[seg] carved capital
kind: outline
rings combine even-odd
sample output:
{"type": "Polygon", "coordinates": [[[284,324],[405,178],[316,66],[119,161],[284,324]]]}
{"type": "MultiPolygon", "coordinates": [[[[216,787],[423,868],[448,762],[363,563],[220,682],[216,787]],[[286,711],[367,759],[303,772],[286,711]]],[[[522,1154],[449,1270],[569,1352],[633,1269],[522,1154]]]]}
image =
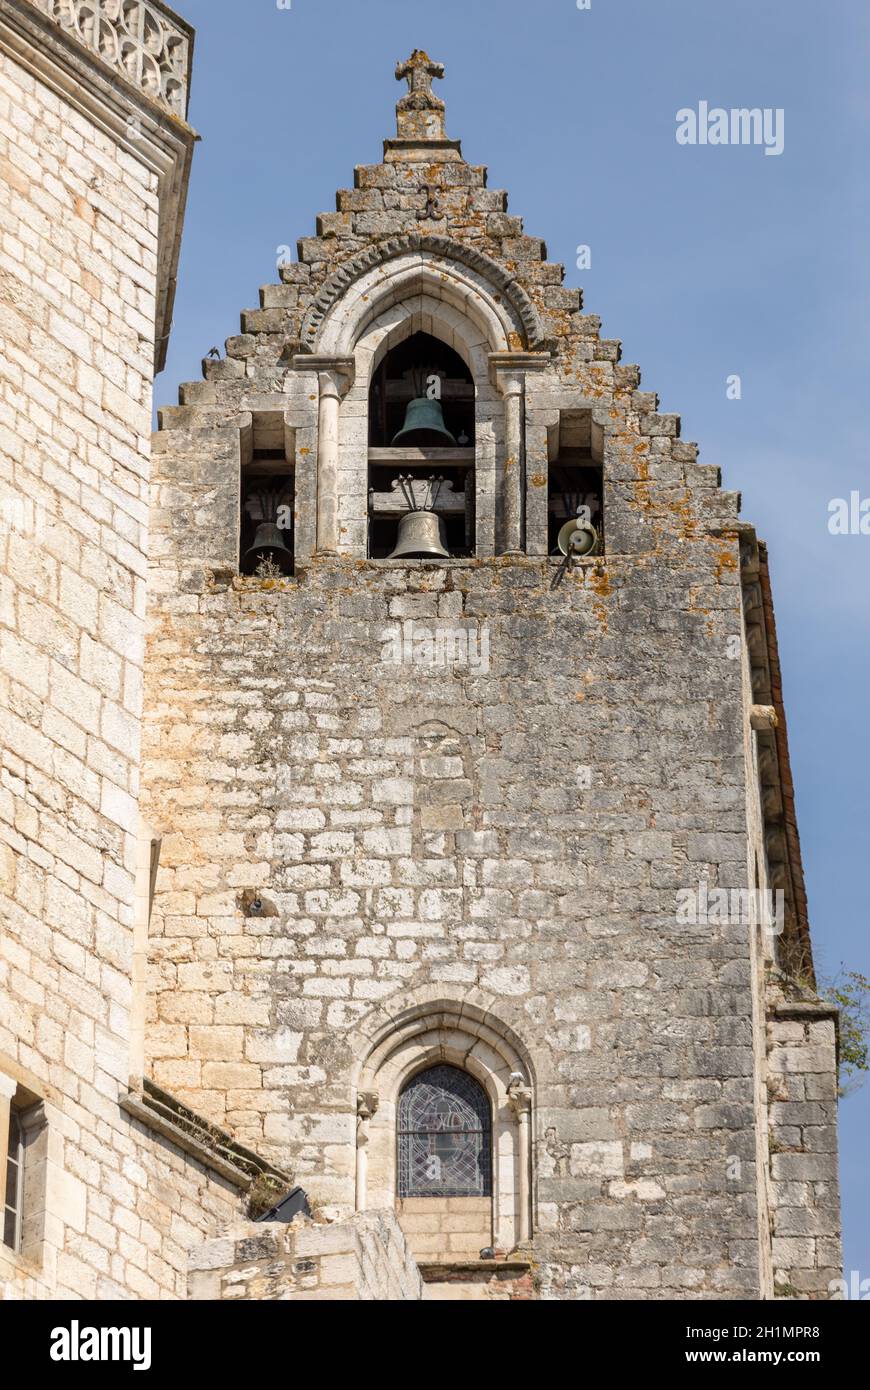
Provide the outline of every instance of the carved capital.
{"type": "Polygon", "coordinates": [[[504,397],[522,394],[526,373],[545,369],[550,363],[550,354],[520,351],[514,352],[497,352],[489,354],[490,377],[493,385],[504,397]]]}
{"type": "Polygon", "coordinates": [[[512,1073],[507,1094],[508,1103],[517,1118],[528,1117],[531,1111],[532,1091],[520,1073],[512,1073]]]}
{"type": "Polygon", "coordinates": [[[293,367],[297,370],[315,372],[318,377],[319,387],[321,396],[333,395],[341,401],[351,388],[355,380],[356,366],[354,357],[337,357],[299,354],[293,358],[293,367]]]}
{"type": "Polygon", "coordinates": [[[359,1093],[357,1099],[357,1114],[359,1118],[370,1119],[376,1113],[379,1107],[379,1097],[378,1093],[368,1092],[363,1093],[359,1093]]]}
{"type": "Polygon", "coordinates": [[[379,1094],[370,1092],[358,1093],[357,1100],[357,1139],[358,1145],[363,1146],[368,1143],[370,1121],[379,1108],[379,1094]]]}

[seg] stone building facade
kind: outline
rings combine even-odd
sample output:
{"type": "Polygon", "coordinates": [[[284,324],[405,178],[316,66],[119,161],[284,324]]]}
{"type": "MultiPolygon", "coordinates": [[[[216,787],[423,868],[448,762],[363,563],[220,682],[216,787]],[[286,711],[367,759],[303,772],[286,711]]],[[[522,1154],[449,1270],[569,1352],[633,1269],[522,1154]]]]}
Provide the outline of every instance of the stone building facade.
{"type": "Polygon", "coordinates": [[[94,5],[5,0],[0,11],[0,156],[2,219],[0,362],[0,920],[0,1191],[18,1138],[22,1177],[0,1246],[0,1297],[180,1298],[186,1289],[188,1247],[239,1208],[239,1188],[169,1145],[118,1105],[142,1065],[142,1030],[133,983],[142,976],[133,940],[148,879],[140,869],[138,806],[147,565],[152,379],[165,354],[193,134],[184,119],[192,33],[161,4],[104,6],[97,30],[94,5]]]}
{"type": "MultiPolygon", "coordinates": [[[[146,441],[150,364],[124,297],[125,267],[93,262],[117,254],[108,185],[92,200],[83,153],[43,127],[63,188],[97,219],[64,264],[97,277],[105,308],[80,298],[61,323],[59,283],[38,291],[3,261],[20,375],[11,381],[10,485],[18,493],[37,454],[57,553],[6,540],[0,688],[10,731],[1,787],[7,1004],[0,1041],[8,1104],[46,1138],[54,1185],[34,1247],[7,1257],[9,1290],[147,1297],[419,1297],[411,1250],[432,1297],[663,1298],[825,1297],[839,1273],[835,1018],[815,993],[765,548],[719,480],[583,307],[580,293],[446,132],[438,65],[418,51],[396,73],[408,85],[381,163],[363,166],[225,345],[146,441]],[[305,1188],[321,1229],[262,1238],[237,1224],[250,1183],[305,1188]],[[347,1256],[339,1285],[305,1268],[304,1243],[347,1256]],[[410,523],[425,527],[424,558],[391,556],[410,523]],[[410,403],[423,404],[431,433],[405,436],[398,427],[410,403]],[[563,539],[587,521],[590,553],[563,539]],[[115,324],[121,375],[105,344],[115,324]],[[49,370],[66,384],[40,399],[49,370]]],[[[138,313],[160,320],[179,217],[160,198],[180,195],[191,140],[175,88],[138,99],[177,152],[169,181],[115,140],[103,160],[116,175],[118,205],[141,177],[138,313]]],[[[2,152],[19,183],[11,207],[50,262],[52,212],[28,178],[27,158],[2,152]]],[[[98,87],[104,63],[58,32],[47,5],[11,0],[18,22],[52,33],[98,87]]],[[[15,89],[48,107],[53,89],[18,59],[15,89]]],[[[162,5],[140,5],[188,44],[191,35],[162,5]]],[[[9,138],[33,139],[13,112],[9,138]]]]}

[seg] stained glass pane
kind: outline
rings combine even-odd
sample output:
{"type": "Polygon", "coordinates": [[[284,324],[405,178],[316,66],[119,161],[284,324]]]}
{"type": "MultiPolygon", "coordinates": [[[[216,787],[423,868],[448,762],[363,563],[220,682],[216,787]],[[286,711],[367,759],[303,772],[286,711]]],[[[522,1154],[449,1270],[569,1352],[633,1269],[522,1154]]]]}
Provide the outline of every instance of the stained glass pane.
{"type": "Polygon", "coordinates": [[[398,1164],[400,1197],[433,1196],[489,1196],[491,1192],[491,1123],[489,1102],[481,1086],[467,1073],[457,1068],[440,1065],[418,1074],[403,1091],[399,1103],[398,1164]]]}

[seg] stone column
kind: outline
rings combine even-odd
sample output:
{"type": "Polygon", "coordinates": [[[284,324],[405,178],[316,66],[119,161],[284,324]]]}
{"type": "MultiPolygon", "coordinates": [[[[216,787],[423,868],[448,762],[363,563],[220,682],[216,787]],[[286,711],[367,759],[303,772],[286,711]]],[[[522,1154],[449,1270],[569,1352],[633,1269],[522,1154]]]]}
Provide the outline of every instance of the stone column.
{"type": "Polygon", "coordinates": [[[517,1119],[518,1127],[517,1162],[517,1192],[519,1216],[516,1243],[521,1244],[530,1240],[531,1229],[530,1173],[531,1159],[530,1125],[532,1092],[518,1075],[508,1088],[508,1101],[517,1119]]]}
{"type": "Polygon", "coordinates": [[[319,395],[318,434],[317,531],[317,554],[338,554],[339,537],[338,504],[339,434],[340,410],[341,401],[353,382],[355,371],[354,359],[336,359],[327,365],[318,365],[319,395]]]}
{"type": "Polygon", "coordinates": [[[340,409],[342,399],[353,384],[356,364],[351,356],[342,358],[299,355],[294,360],[294,367],[298,370],[317,373],[319,394],[318,423],[316,510],[316,554],[337,555],[339,546],[338,495],[340,409]]]}
{"type": "Polygon", "coordinates": [[[523,352],[491,353],[489,359],[493,383],[504,399],[505,405],[504,456],[501,478],[502,553],[507,555],[522,554],[525,546],[525,472],[524,419],[525,371],[542,368],[549,362],[549,355],[523,352]]]}
{"type": "Polygon", "coordinates": [[[365,1211],[367,1204],[367,1148],[369,1140],[370,1122],[378,1107],[378,1096],[373,1093],[359,1093],[357,1100],[357,1139],[356,1162],[356,1196],[355,1205],[357,1211],[365,1211]]]}
{"type": "Polygon", "coordinates": [[[524,481],[522,427],[524,382],[521,373],[507,373],[504,377],[503,393],[505,402],[505,456],[503,468],[503,554],[518,554],[522,552],[524,536],[524,510],[523,503],[524,481]]]}
{"type": "Polygon", "coordinates": [[[338,474],[340,391],[338,374],[331,371],[319,372],[317,523],[317,551],[321,554],[338,554],[338,474]]]}

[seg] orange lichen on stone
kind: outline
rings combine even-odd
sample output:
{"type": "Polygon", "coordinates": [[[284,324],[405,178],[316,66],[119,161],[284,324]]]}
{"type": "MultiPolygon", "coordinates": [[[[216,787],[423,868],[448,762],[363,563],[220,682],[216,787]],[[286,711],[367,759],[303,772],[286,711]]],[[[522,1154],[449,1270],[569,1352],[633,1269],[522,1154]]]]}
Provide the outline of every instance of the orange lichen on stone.
{"type": "Polygon", "coordinates": [[[698,602],[699,592],[699,586],[694,585],[689,588],[689,599],[687,607],[687,611],[702,614],[706,616],[710,615],[710,608],[702,605],[698,602]]]}
{"type": "Polygon", "coordinates": [[[613,588],[608,571],[602,567],[597,567],[589,572],[589,584],[600,597],[607,597],[613,592],[613,588]]]}
{"type": "Polygon", "coordinates": [[[715,577],[717,583],[721,583],[723,574],[727,571],[736,571],[739,566],[739,558],[731,549],[723,548],[717,552],[717,559],[715,569],[715,577]]]}

